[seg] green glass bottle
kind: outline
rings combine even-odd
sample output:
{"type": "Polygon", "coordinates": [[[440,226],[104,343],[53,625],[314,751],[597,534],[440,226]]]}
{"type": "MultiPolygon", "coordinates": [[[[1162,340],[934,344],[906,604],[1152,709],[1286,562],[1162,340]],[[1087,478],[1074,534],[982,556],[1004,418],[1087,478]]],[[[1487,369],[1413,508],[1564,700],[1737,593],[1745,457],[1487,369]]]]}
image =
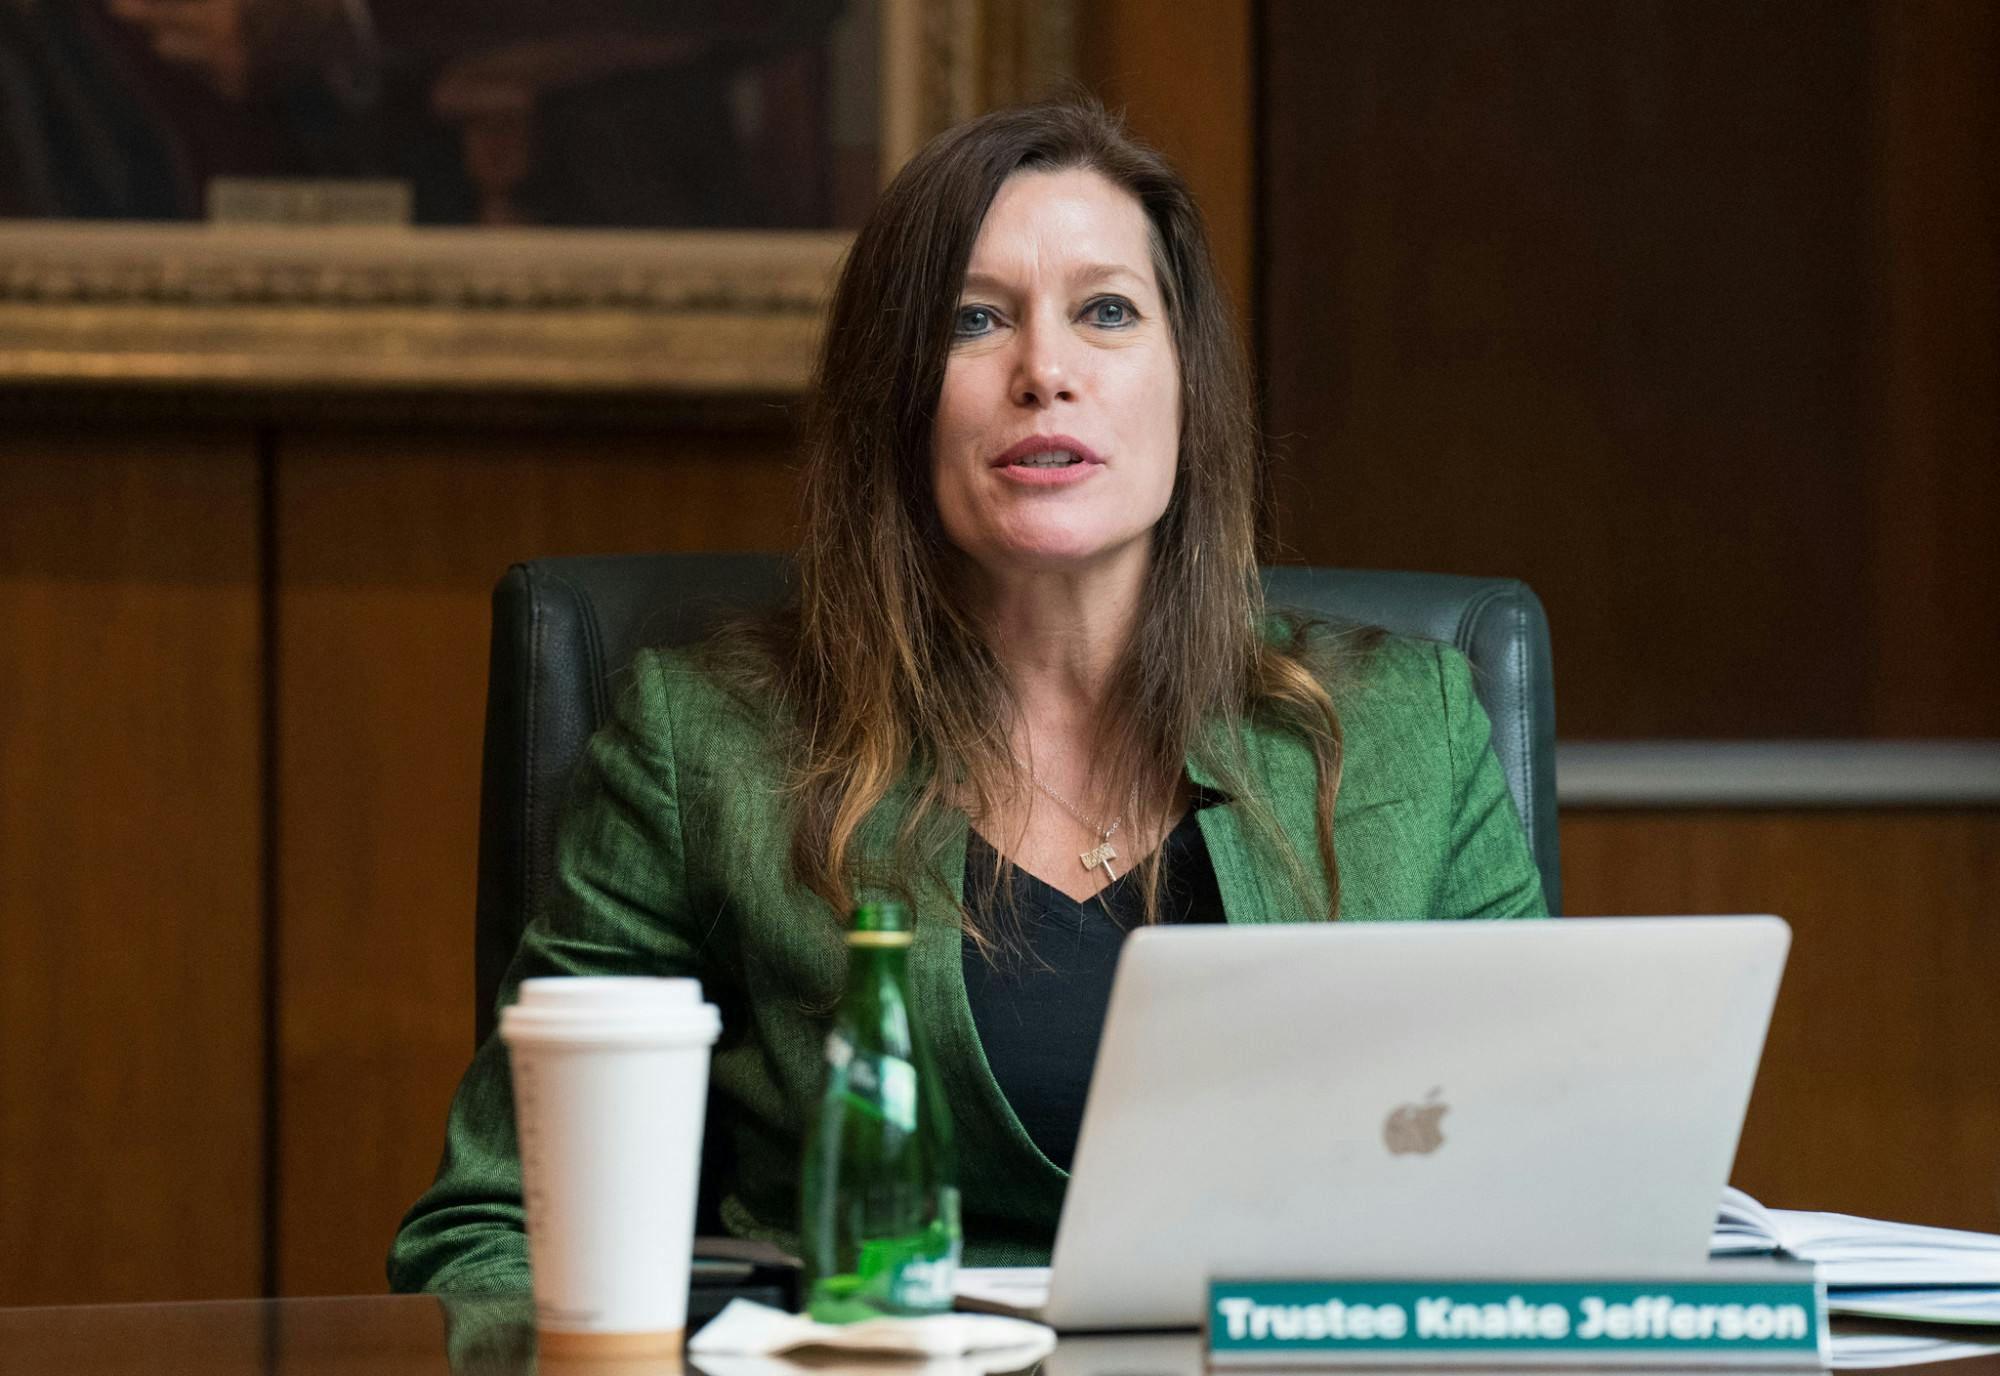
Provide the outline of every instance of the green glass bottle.
{"type": "Polygon", "coordinates": [[[822,1323],[949,1311],[962,1240],[949,1112],[922,1030],[913,1018],[907,958],[913,937],[904,905],[882,902],[858,907],[848,936],[849,964],[846,988],[826,1043],[827,1077],[818,1117],[809,1131],[802,1186],[801,1246],[806,1266],[808,1313],[822,1323]]]}

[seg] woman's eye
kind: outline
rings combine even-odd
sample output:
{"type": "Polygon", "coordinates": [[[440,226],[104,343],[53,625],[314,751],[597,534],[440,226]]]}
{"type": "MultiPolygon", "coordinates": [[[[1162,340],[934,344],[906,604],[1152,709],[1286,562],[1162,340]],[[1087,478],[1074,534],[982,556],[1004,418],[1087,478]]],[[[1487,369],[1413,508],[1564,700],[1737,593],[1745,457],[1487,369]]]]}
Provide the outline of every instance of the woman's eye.
{"type": "Polygon", "coordinates": [[[988,308],[979,306],[963,307],[958,313],[955,324],[955,334],[962,338],[977,336],[986,332],[993,322],[993,312],[988,308]]]}
{"type": "Polygon", "coordinates": [[[1092,303],[1086,310],[1097,324],[1109,326],[1122,326],[1131,323],[1135,314],[1129,303],[1117,298],[1102,298],[1092,303]]]}

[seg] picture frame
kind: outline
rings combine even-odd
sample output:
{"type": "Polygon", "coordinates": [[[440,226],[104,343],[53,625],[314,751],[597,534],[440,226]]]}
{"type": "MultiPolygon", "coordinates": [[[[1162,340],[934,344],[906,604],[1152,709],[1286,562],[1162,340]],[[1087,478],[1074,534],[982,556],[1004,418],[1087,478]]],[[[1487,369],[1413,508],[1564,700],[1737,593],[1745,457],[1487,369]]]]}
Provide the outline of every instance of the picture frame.
{"type": "MultiPolygon", "coordinates": [[[[0,406],[161,403],[191,414],[277,399],[318,408],[366,399],[538,397],[561,408],[750,405],[796,399],[807,385],[829,287],[852,235],[843,231],[661,230],[41,220],[0,220],[0,406]]],[[[982,110],[1045,93],[1074,78],[1074,0],[879,0],[879,159],[884,181],[932,134],[982,110]]]]}

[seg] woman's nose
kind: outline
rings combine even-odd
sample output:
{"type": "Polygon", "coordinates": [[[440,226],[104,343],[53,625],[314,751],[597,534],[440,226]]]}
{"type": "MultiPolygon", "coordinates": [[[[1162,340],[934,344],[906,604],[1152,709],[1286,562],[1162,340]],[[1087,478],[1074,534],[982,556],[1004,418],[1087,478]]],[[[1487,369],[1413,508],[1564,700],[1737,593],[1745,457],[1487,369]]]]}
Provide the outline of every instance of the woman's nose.
{"type": "Polygon", "coordinates": [[[1013,386],[1014,399],[1023,406],[1046,407],[1058,401],[1075,401],[1076,376],[1074,366],[1065,354],[1065,343],[1061,331],[1044,327],[1032,326],[1023,330],[1019,338],[1020,347],[1013,386]]]}

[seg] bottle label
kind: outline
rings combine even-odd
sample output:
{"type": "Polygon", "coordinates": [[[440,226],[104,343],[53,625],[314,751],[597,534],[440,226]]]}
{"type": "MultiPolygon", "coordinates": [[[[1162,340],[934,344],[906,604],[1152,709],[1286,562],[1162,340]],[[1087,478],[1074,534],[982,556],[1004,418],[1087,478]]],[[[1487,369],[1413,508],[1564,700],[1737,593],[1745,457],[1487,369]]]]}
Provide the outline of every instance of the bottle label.
{"type": "Polygon", "coordinates": [[[914,1133],[917,1128],[917,1108],[918,1076],[913,1064],[900,1058],[884,1057],[880,1063],[880,1100],[885,1121],[904,1131],[914,1133]]]}
{"type": "Polygon", "coordinates": [[[903,1265],[894,1287],[901,1304],[914,1309],[948,1309],[952,1305],[956,1267],[954,1259],[947,1257],[927,1260],[910,1260],[903,1265]]]}

